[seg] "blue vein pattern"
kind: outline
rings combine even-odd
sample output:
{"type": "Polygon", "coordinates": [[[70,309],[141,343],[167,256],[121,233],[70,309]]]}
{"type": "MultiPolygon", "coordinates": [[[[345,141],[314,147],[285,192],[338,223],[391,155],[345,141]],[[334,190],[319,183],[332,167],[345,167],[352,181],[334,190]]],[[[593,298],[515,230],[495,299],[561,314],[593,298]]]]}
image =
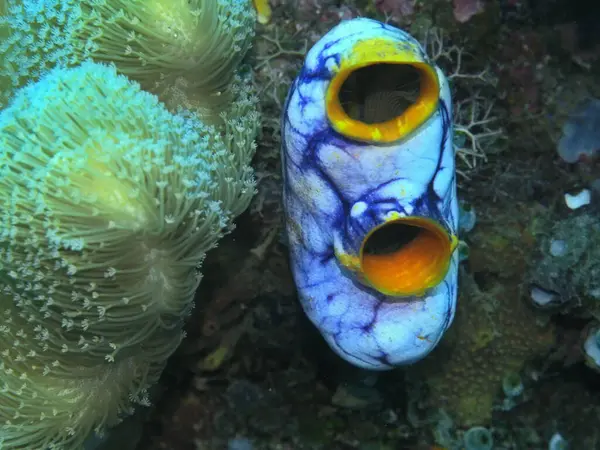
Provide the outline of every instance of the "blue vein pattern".
{"type": "Polygon", "coordinates": [[[282,115],[282,157],[286,229],[289,242],[291,265],[301,303],[306,313],[332,348],[343,358],[355,365],[372,370],[384,370],[415,362],[428,354],[437,344],[453,320],[456,306],[458,261],[457,251],[453,254],[448,272],[442,282],[419,297],[389,298],[365,284],[340,261],[340,255],[358,256],[364,240],[370,231],[394,217],[418,216],[435,220],[451,235],[456,235],[458,214],[452,133],[451,98],[449,86],[442,72],[430,62],[416,40],[401,30],[373,20],[361,18],[342,22],[325,35],[308,53],[304,65],[291,87],[282,115]],[[413,133],[397,142],[385,145],[362,142],[347,138],[332,128],[326,113],[326,91],[342,60],[358,41],[374,37],[411,43],[421,60],[432,65],[437,72],[440,86],[438,106],[433,115],[413,133]]]}

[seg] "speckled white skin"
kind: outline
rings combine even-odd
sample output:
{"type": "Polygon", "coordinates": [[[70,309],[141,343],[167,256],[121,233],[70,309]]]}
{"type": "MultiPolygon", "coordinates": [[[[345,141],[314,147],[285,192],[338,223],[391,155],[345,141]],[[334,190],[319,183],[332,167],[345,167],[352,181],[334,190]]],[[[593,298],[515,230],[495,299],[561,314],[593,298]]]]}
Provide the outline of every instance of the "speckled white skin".
{"type": "MultiPolygon", "coordinates": [[[[437,344],[453,319],[456,307],[458,254],[454,251],[449,269],[443,281],[421,297],[390,298],[363,284],[339,262],[338,255],[358,255],[362,243],[368,232],[392,216],[420,216],[436,220],[451,234],[456,235],[458,222],[451,116],[451,98],[447,80],[436,67],[441,86],[438,110],[424,124],[409,136],[391,145],[373,145],[346,138],[331,128],[325,109],[325,94],[341,55],[346,54],[358,40],[386,36],[396,40],[416,42],[411,36],[393,27],[368,19],[355,19],[340,23],[321,39],[309,52],[304,65],[290,90],[282,118],[282,156],[284,176],[284,199],[292,269],[304,310],[332,348],[343,358],[358,366],[375,370],[383,370],[414,362],[426,356],[437,344]]],[[[429,60],[417,45],[423,61],[429,60]]]]}

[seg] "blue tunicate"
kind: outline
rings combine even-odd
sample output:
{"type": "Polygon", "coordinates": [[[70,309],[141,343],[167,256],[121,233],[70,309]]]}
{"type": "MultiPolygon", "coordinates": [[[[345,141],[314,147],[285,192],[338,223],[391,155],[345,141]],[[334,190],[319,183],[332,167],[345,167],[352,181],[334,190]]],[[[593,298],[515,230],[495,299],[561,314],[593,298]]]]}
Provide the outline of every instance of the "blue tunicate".
{"type": "Polygon", "coordinates": [[[600,100],[592,98],[584,101],[577,107],[563,126],[562,135],[559,141],[557,150],[561,158],[568,163],[575,163],[582,157],[594,157],[600,149],[600,100]]]}
{"type": "Polygon", "coordinates": [[[487,428],[481,427],[473,427],[465,432],[463,439],[465,450],[493,450],[493,437],[491,432],[487,428]]]}

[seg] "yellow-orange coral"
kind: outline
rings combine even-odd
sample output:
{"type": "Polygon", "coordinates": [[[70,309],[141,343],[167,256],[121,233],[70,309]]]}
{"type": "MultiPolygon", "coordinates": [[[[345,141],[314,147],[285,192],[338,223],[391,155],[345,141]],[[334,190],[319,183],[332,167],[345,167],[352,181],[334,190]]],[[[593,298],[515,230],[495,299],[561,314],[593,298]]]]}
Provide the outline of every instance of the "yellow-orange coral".
{"type": "Polygon", "coordinates": [[[268,0],[253,0],[254,6],[257,12],[257,17],[258,21],[262,24],[266,24],[270,22],[272,13],[270,5],[268,0]]]}
{"type": "Polygon", "coordinates": [[[520,278],[525,272],[529,263],[529,258],[535,248],[535,236],[547,227],[548,211],[540,204],[514,204],[510,209],[497,206],[489,206],[482,210],[478,211],[478,222],[473,232],[468,235],[470,249],[469,264],[476,272],[490,272],[496,274],[501,278],[520,278]]]}

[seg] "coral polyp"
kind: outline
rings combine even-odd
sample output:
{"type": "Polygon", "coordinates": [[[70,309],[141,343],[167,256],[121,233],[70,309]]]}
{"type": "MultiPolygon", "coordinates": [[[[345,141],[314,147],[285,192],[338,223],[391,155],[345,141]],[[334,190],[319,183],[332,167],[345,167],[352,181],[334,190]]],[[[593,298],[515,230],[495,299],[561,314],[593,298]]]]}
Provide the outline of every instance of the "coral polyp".
{"type": "Polygon", "coordinates": [[[74,66],[90,58],[97,62],[114,63],[120,72],[137,81],[147,90],[157,89],[159,84],[172,83],[179,77],[186,77],[194,92],[201,96],[204,108],[222,110],[231,100],[229,89],[237,68],[248,48],[254,33],[255,13],[249,0],[148,0],[61,0],[8,0],[6,17],[0,18],[0,30],[7,27],[9,36],[0,43],[0,52],[3,56],[3,62],[0,66],[0,102],[5,103],[10,93],[27,82],[37,79],[55,66],[74,66]]]}
{"type": "Polygon", "coordinates": [[[246,207],[255,190],[252,171],[245,165],[252,145],[233,145],[236,135],[228,137],[190,115],[171,114],[154,95],[141,90],[138,84],[117,73],[114,67],[88,62],[72,69],[55,68],[38,82],[18,91],[8,107],[0,113],[0,256],[2,267],[0,309],[5,314],[1,333],[3,353],[1,379],[6,385],[0,410],[0,432],[6,448],[44,448],[52,443],[76,450],[91,429],[114,423],[148,383],[155,382],[166,360],[183,338],[182,325],[191,308],[205,254],[232,226],[233,217],[246,207]],[[83,404],[105,391],[106,407],[83,408],[83,404]]]}

